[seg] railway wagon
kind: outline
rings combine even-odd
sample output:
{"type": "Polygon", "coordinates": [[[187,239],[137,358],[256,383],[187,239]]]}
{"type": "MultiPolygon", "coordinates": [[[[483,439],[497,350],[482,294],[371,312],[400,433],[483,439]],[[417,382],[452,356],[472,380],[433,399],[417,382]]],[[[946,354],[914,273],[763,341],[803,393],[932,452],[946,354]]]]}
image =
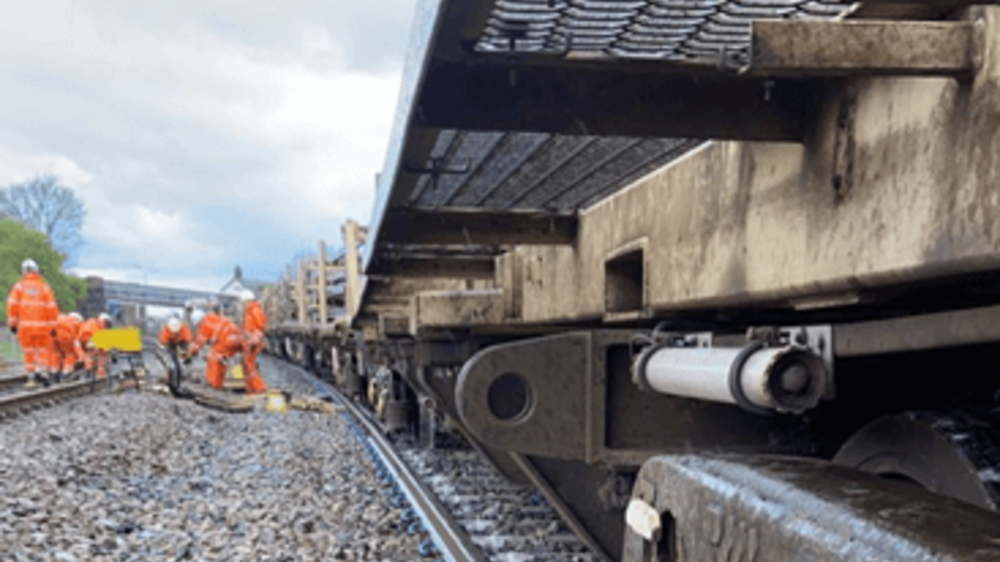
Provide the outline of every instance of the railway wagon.
{"type": "Polygon", "coordinates": [[[329,291],[326,274],[298,276],[299,309],[270,333],[271,348],[331,374],[354,393],[380,403],[389,428],[414,428],[430,446],[438,423],[461,433],[509,478],[538,487],[594,550],[609,560],[1000,560],[1000,170],[1000,7],[957,0],[833,2],[825,0],[426,0],[419,3],[392,137],[363,244],[356,225],[347,229],[339,289],[329,291]],[[310,307],[342,306],[341,317],[309,320],[310,307]]]}

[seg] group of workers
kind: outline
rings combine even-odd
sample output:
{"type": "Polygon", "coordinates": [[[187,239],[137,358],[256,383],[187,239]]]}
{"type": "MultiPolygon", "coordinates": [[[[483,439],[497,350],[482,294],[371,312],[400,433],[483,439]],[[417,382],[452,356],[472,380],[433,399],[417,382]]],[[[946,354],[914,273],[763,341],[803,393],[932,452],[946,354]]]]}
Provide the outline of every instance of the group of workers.
{"type": "MultiPolygon", "coordinates": [[[[53,293],[40,274],[37,263],[29,258],[21,264],[22,278],[12,287],[7,300],[7,321],[11,332],[17,335],[23,353],[25,370],[29,377],[29,386],[49,383],[58,378],[69,378],[79,365],[90,372],[96,364],[96,377],[106,376],[106,355],[90,341],[97,332],[111,327],[110,317],[104,313],[85,321],[76,311],[65,314],[59,312],[53,293]]],[[[163,326],[158,339],[160,344],[170,349],[187,364],[204,347],[209,346],[206,362],[206,380],[215,389],[223,387],[227,365],[238,352],[242,354],[243,381],[248,394],[264,393],[267,388],[257,369],[257,357],[263,349],[267,317],[252,291],[246,290],[241,295],[244,311],[242,326],[238,327],[215,310],[193,312],[190,318],[198,336],[194,338],[190,329],[177,317],[170,318],[163,326]]]]}
{"type": "Polygon", "coordinates": [[[96,349],[91,340],[97,332],[111,327],[110,317],[104,313],[85,321],[80,314],[73,312],[64,314],[59,311],[52,290],[40,275],[37,263],[30,258],[21,263],[22,278],[12,287],[7,299],[7,320],[9,329],[17,336],[22,349],[29,387],[39,384],[47,384],[56,379],[71,376],[79,365],[89,372],[96,364],[98,377],[106,376],[106,357],[102,350],[96,349]]]}
{"type": "Polygon", "coordinates": [[[247,394],[259,394],[265,392],[267,388],[257,369],[257,357],[263,349],[263,340],[267,319],[263,310],[252,291],[246,290],[241,293],[244,311],[242,326],[237,326],[214,310],[206,312],[198,310],[191,314],[191,323],[196,329],[197,337],[193,337],[192,333],[180,319],[175,317],[166,322],[159,335],[159,343],[170,350],[187,363],[205,346],[209,346],[206,362],[206,381],[215,389],[222,388],[228,363],[238,353],[242,354],[243,381],[247,394]]]}

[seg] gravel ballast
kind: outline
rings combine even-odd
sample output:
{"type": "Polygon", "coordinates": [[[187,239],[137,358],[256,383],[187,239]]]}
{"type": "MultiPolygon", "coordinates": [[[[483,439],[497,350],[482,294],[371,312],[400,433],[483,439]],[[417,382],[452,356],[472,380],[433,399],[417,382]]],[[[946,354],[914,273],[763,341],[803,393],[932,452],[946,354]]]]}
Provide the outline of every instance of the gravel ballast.
{"type": "MultiPolygon", "coordinates": [[[[131,393],[83,398],[0,423],[0,560],[52,560],[64,562],[91,560],[336,560],[395,561],[418,560],[422,533],[408,534],[399,509],[391,506],[387,491],[339,414],[291,411],[277,415],[259,408],[251,413],[233,414],[208,409],[194,403],[157,394],[131,393]]],[[[270,386],[303,388],[277,361],[263,360],[261,371],[270,386]]]]}

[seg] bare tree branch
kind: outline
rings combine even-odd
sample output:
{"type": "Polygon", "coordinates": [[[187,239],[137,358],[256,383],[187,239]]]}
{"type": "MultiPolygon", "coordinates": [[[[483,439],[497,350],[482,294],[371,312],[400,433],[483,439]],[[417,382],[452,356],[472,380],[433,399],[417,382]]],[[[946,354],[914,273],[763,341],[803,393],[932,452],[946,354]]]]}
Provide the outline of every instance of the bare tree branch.
{"type": "Polygon", "coordinates": [[[23,183],[11,185],[4,189],[0,189],[0,217],[5,216],[19,220],[27,226],[44,234],[54,248],[68,256],[82,244],[81,231],[85,213],[83,203],[72,190],[60,184],[58,178],[52,175],[43,175],[23,183]]]}

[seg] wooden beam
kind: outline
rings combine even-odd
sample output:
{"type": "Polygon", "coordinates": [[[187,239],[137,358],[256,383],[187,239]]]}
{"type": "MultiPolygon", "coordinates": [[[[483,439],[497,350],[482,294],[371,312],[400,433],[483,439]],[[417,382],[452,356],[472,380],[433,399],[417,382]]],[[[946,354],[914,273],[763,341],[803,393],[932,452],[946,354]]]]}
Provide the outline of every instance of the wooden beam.
{"type": "Polygon", "coordinates": [[[836,75],[859,74],[928,75],[963,75],[973,72],[973,25],[967,22],[921,21],[856,21],[756,20],[751,24],[751,72],[767,75],[836,75]]]}
{"type": "Polygon", "coordinates": [[[450,256],[383,256],[376,253],[376,263],[374,267],[381,274],[397,277],[418,278],[486,279],[494,279],[495,275],[494,271],[495,259],[489,256],[460,257],[450,256]]]}
{"type": "Polygon", "coordinates": [[[555,214],[532,211],[505,211],[474,209],[467,210],[447,209],[404,208],[392,211],[386,225],[386,235],[380,242],[432,245],[473,245],[488,246],[511,245],[561,245],[572,244],[575,240],[578,222],[575,215],[555,214]]]}

